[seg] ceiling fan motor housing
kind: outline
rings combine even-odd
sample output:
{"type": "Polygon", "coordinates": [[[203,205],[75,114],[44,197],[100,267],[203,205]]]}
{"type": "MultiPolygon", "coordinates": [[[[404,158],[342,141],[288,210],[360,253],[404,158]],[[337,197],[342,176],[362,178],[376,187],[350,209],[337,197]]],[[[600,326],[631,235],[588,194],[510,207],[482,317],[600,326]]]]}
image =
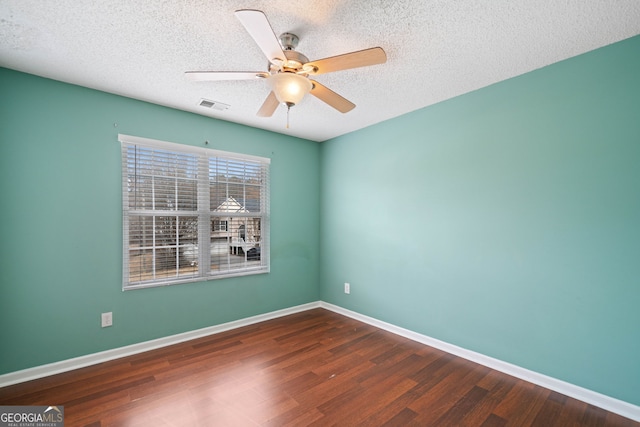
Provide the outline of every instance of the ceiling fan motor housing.
{"type": "Polygon", "coordinates": [[[304,55],[299,52],[292,50],[283,50],[287,60],[281,63],[278,61],[273,61],[276,63],[269,63],[269,70],[272,75],[273,74],[281,71],[284,72],[291,72],[298,73],[303,69],[303,65],[309,62],[308,58],[304,55]]]}
{"type": "Polygon", "coordinates": [[[283,69],[290,69],[295,72],[299,71],[305,63],[309,62],[308,58],[304,55],[296,51],[292,50],[285,50],[284,52],[288,60],[283,64],[283,69]]]}

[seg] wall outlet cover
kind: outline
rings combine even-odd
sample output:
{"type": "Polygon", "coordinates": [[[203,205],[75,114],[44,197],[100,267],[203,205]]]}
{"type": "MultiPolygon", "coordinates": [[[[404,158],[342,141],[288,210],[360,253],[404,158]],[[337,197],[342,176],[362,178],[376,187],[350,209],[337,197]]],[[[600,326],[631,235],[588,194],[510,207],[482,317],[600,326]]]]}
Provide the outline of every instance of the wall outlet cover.
{"type": "Polygon", "coordinates": [[[112,312],[108,312],[106,313],[102,313],[101,316],[101,325],[103,328],[106,327],[112,326],[113,322],[112,312]]]}

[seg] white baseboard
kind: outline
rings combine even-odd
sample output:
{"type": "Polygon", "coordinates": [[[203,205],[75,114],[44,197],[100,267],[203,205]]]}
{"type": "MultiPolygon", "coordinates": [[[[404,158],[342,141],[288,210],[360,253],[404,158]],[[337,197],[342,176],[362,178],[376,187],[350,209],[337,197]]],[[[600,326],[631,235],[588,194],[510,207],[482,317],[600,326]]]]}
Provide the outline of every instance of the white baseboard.
{"type": "Polygon", "coordinates": [[[472,351],[408,330],[326,302],[320,302],[320,307],[363,322],[395,334],[463,358],[529,382],[546,388],[636,421],[640,421],[640,407],[627,402],[616,399],[524,368],[472,351]]]}
{"type": "Polygon", "coordinates": [[[320,307],[363,322],[395,334],[438,349],[557,392],[631,419],[640,422],[640,407],[551,377],[478,353],[429,337],[329,303],[318,301],[226,323],[153,340],[66,360],[10,373],[0,375],[0,388],[116,359],[199,338],[320,307]]]}
{"type": "Polygon", "coordinates": [[[3,387],[61,373],[112,360],[187,341],[261,322],[320,307],[320,302],[313,302],[246,318],[222,324],[170,336],[83,356],[0,375],[0,387],[3,387]]]}

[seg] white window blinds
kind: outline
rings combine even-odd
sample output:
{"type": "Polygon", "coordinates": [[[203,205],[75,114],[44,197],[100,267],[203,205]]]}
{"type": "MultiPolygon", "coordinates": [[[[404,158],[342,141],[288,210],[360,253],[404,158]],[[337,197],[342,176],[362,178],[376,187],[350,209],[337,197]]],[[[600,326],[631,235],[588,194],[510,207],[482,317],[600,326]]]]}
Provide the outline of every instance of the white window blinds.
{"type": "Polygon", "coordinates": [[[269,159],[153,140],[126,135],[119,135],[122,149],[123,215],[123,289],[129,289],[172,284],[249,274],[269,272],[269,159]]]}

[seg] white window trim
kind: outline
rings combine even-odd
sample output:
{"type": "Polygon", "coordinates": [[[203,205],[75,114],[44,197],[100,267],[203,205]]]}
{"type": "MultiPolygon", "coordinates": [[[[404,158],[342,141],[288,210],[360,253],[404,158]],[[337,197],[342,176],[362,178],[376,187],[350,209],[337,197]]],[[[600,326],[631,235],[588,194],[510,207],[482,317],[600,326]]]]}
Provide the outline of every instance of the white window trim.
{"type": "MultiPolygon", "coordinates": [[[[260,245],[261,251],[260,258],[261,262],[259,266],[215,272],[207,268],[200,270],[197,277],[163,279],[151,281],[129,283],[129,205],[126,174],[126,164],[122,164],[123,229],[123,290],[128,290],[170,285],[265,273],[270,273],[270,236],[269,189],[268,168],[271,161],[267,158],[201,147],[192,146],[122,134],[118,134],[118,141],[123,145],[133,145],[182,153],[194,154],[198,156],[200,165],[212,157],[218,157],[230,160],[256,162],[267,166],[267,179],[264,187],[265,193],[261,198],[261,206],[260,213],[250,212],[232,214],[236,217],[261,218],[261,238],[260,245]]],[[[212,220],[218,215],[213,214],[208,202],[208,163],[205,167],[207,177],[198,180],[198,206],[197,211],[188,213],[193,216],[198,216],[198,242],[205,250],[199,251],[199,265],[206,266],[210,264],[210,229],[212,220]],[[201,191],[205,191],[207,195],[207,203],[201,203],[202,196],[201,191]]],[[[172,215],[182,211],[166,211],[172,215]]]]}

